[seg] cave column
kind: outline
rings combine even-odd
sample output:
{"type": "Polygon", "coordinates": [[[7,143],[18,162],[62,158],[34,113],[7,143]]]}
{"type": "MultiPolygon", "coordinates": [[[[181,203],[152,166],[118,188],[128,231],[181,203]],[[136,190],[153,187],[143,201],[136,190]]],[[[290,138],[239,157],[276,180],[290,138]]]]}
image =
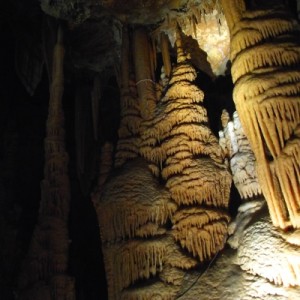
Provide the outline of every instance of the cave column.
{"type": "Polygon", "coordinates": [[[222,2],[224,12],[230,29],[231,41],[231,51],[230,56],[232,64],[231,73],[234,85],[233,97],[240,119],[257,161],[258,178],[268,205],[271,217],[274,225],[283,228],[291,227],[300,228],[300,153],[299,149],[300,145],[300,72],[298,66],[300,62],[300,49],[295,26],[296,22],[292,20],[290,15],[285,8],[277,6],[269,9],[246,10],[244,1],[230,0],[222,2]]]}
{"type": "Polygon", "coordinates": [[[60,299],[75,299],[75,290],[73,278],[68,275],[69,244],[68,227],[68,221],[70,202],[70,187],[68,173],[68,155],[65,150],[65,142],[64,119],[62,107],[62,101],[64,89],[64,75],[63,71],[64,55],[63,34],[62,27],[58,28],[57,41],[53,53],[52,80],[50,91],[49,109],[46,127],[46,136],[44,144],[45,154],[44,179],[41,184],[41,189],[42,193],[38,221],[33,234],[27,258],[25,259],[19,282],[20,292],[20,299],[30,299],[34,300],[47,299],[57,300],[60,299]]]}
{"type": "Polygon", "coordinates": [[[144,119],[149,119],[153,114],[156,104],[156,98],[154,76],[153,71],[151,65],[151,58],[154,55],[151,55],[151,51],[154,51],[151,46],[147,32],[144,28],[139,28],[134,30],[133,37],[134,61],[135,69],[135,73],[137,89],[141,107],[141,114],[144,119]]]}
{"type": "Polygon", "coordinates": [[[221,0],[221,4],[223,9],[230,32],[232,32],[233,28],[234,27],[236,23],[238,23],[242,16],[243,11],[246,9],[244,0],[221,0]]]}
{"type": "Polygon", "coordinates": [[[165,75],[166,75],[168,79],[170,79],[171,71],[172,67],[171,66],[170,54],[169,50],[169,39],[167,35],[163,32],[161,34],[161,50],[164,67],[165,75]]]}

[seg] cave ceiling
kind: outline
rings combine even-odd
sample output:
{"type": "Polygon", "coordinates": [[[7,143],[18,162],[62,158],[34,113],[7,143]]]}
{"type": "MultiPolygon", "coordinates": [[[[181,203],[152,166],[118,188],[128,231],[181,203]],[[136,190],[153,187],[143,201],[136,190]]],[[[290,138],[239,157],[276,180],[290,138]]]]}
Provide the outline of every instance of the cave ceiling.
{"type": "Polygon", "coordinates": [[[47,41],[43,40],[43,19],[47,16],[55,20],[63,20],[67,26],[66,44],[67,54],[67,69],[89,76],[93,78],[95,74],[99,74],[106,79],[113,76],[118,76],[120,61],[120,52],[122,36],[122,27],[126,24],[133,28],[137,26],[146,26],[149,31],[149,35],[158,54],[160,53],[160,35],[163,31],[168,35],[171,46],[171,52],[174,46],[176,26],[179,25],[186,36],[186,48],[195,67],[205,72],[212,78],[225,74],[229,53],[229,31],[218,0],[197,1],[193,0],[131,0],[127,1],[121,0],[40,0],[31,0],[25,5],[22,1],[14,0],[10,5],[7,15],[10,19],[14,19],[13,26],[17,41],[17,48],[21,49],[21,57],[17,57],[17,72],[30,94],[34,93],[35,86],[38,82],[38,77],[41,73],[42,55],[37,55],[37,49],[42,48],[44,43],[45,53],[51,46],[51,32],[47,33],[47,41]],[[29,69],[24,62],[31,61],[31,65],[38,68],[35,80],[29,87],[28,78],[29,69]]]}

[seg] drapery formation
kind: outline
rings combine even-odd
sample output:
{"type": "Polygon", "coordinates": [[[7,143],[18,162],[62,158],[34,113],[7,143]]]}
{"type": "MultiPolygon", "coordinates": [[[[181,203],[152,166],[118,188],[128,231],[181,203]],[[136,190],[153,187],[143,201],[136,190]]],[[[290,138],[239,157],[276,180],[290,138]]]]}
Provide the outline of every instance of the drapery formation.
{"type": "Polygon", "coordinates": [[[46,126],[46,136],[44,144],[45,156],[44,179],[41,184],[42,195],[41,199],[38,220],[31,242],[28,255],[24,263],[23,270],[20,277],[20,299],[32,300],[49,299],[71,300],[75,299],[75,290],[73,278],[68,275],[68,253],[69,249],[68,222],[70,195],[70,191],[68,173],[68,155],[65,148],[64,118],[62,108],[62,101],[64,86],[63,64],[64,60],[63,32],[60,26],[58,30],[57,40],[53,54],[52,81],[50,90],[50,94],[48,118],[46,126]]]}
{"type": "Polygon", "coordinates": [[[297,31],[292,19],[283,8],[277,7],[267,10],[255,10],[249,11],[245,9],[244,1],[231,0],[233,1],[222,1],[223,7],[231,33],[231,45],[232,77],[235,84],[233,96],[243,127],[256,157],[258,165],[258,177],[265,197],[267,201],[272,220],[274,225],[283,228],[291,226],[296,228],[300,227],[300,144],[300,72],[298,67],[300,59],[300,49],[297,39],[297,31]]]}

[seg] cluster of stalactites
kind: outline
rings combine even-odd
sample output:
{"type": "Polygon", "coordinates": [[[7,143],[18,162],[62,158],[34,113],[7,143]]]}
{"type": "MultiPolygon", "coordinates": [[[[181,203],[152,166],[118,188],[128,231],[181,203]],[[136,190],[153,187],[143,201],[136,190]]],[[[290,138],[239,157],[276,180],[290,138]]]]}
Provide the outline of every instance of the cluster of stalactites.
{"type": "Polygon", "coordinates": [[[297,30],[291,17],[284,11],[278,8],[260,11],[245,11],[240,19],[231,30],[231,43],[232,77],[235,84],[233,96],[244,129],[256,157],[258,165],[257,172],[262,189],[267,201],[273,224],[282,228],[292,226],[296,228],[300,227],[300,190],[299,186],[300,178],[300,129],[300,72],[298,67],[300,60],[300,49],[297,30]]]}
{"type": "Polygon", "coordinates": [[[75,299],[75,291],[73,279],[67,275],[68,263],[69,240],[68,233],[68,220],[70,196],[70,191],[68,173],[68,156],[65,150],[62,104],[63,86],[63,68],[64,48],[62,44],[62,33],[60,28],[58,35],[58,40],[54,49],[53,60],[53,68],[52,83],[50,91],[49,112],[46,129],[47,134],[45,140],[45,156],[44,179],[41,185],[42,194],[38,219],[38,223],[34,231],[29,250],[20,278],[19,286],[21,290],[21,299],[51,299],[75,299]]]}
{"type": "Polygon", "coordinates": [[[231,181],[231,177],[223,161],[223,153],[217,139],[212,133],[207,124],[208,120],[206,111],[202,104],[204,94],[193,82],[196,77],[196,72],[186,59],[181,43],[180,35],[178,32],[178,39],[176,43],[178,56],[177,65],[173,68],[170,80],[164,96],[160,101],[155,112],[154,118],[142,124],[143,130],[141,148],[142,155],[152,163],[151,169],[156,176],[161,176],[171,194],[172,200],[178,205],[178,209],[172,217],[173,227],[172,233],[174,238],[185,248],[202,261],[209,259],[224,246],[224,235],[227,231],[228,216],[224,210],[228,204],[231,181]],[[197,208],[202,205],[206,206],[208,221],[204,218],[197,218],[197,208]],[[181,221],[181,214],[185,214],[185,220],[181,221]]]}
{"type": "MultiPolygon", "coordinates": [[[[137,236],[142,237],[151,236],[153,231],[164,233],[164,231],[159,227],[166,223],[167,219],[171,216],[176,209],[176,205],[170,201],[168,192],[163,189],[152,179],[151,175],[146,174],[150,172],[144,167],[142,162],[138,159],[130,163],[130,168],[136,167],[136,173],[125,181],[124,175],[127,169],[127,165],[124,166],[119,175],[115,176],[116,179],[106,185],[101,196],[101,210],[99,209],[101,216],[101,222],[100,227],[102,240],[106,242],[114,242],[120,240],[129,239],[137,236]],[[122,194],[120,193],[119,182],[116,180],[118,178],[124,181],[122,188],[122,194]],[[144,186],[144,190],[142,192],[136,181],[144,186]]],[[[129,171],[131,175],[131,168],[129,171]]]]}
{"type": "Polygon", "coordinates": [[[261,195],[262,193],[260,185],[257,178],[256,165],[256,160],[247,138],[241,125],[237,112],[234,112],[232,121],[227,111],[224,109],[221,117],[222,121],[223,130],[219,132],[219,142],[228,160],[233,177],[233,181],[242,199],[248,200],[261,195]]]}
{"type": "Polygon", "coordinates": [[[173,217],[172,220],[174,224],[172,233],[176,241],[179,241],[182,247],[187,249],[194,257],[198,257],[202,262],[211,259],[212,255],[216,253],[222,249],[224,245],[224,239],[227,235],[227,225],[229,221],[229,217],[224,212],[223,214],[217,209],[192,206],[193,207],[184,208],[176,212],[173,217]]]}
{"type": "Polygon", "coordinates": [[[175,14],[167,14],[164,20],[161,24],[153,33],[153,39],[159,43],[159,36],[161,32],[163,32],[168,35],[170,41],[172,46],[174,46],[176,41],[177,34],[176,33],[178,24],[182,29],[191,28],[192,30],[192,34],[195,39],[197,36],[197,25],[202,23],[206,23],[206,16],[213,13],[215,14],[217,23],[221,25],[220,21],[222,10],[219,0],[208,0],[206,1],[188,1],[185,8],[185,12],[182,14],[177,13],[175,14]]]}
{"type": "Polygon", "coordinates": [[[147,162],[140,158],[125,163],[107,182],[102,192],[100,201],[94,201],[98,217],[109,293],[109,299],[137,299],[141,292],[146,299],[152,299],[155,293],[167,296],[163,299],[173,299],[178,291],[184,275],[184,270],[194,267],[198,264],[195,259],[185,256],[180,248],[174,241],[168,227],[168,223],[178,206],[170,199],[170,193],[159,185],[148,169],[147,162]],[[142,291],[134,285],[138,282],[144,281],[142,291]],[[156,279],[147,281],[150,277],[156,279]]]}

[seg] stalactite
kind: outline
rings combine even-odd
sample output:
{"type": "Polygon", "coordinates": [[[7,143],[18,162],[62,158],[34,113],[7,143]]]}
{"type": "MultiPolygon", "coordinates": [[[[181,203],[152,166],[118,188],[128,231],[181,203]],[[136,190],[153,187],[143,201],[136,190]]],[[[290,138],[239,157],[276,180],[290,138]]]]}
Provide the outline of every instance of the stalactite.
{"type": "Polygon", "coordinates": [[[142,28],[139,28],[134,31],[133,36],[133,41],[135,72],[136,83],[139,97],[140,101],[141,110],[141,114],[144,119],[150,118],[153,114],[156,104],[155,83],[153,79],[151,67],[150,45],[148,37],[146,30],[142,28]]]}
{"type": "Polygon", "coordinates": [[[37,41],[35,41],[33,37],[30,37],[30,40],[23,39],[19,37],[16,43],[15,54],[15,64],[16,72],[25,88],[30,95],[33,96],[38,85],[42,79],[44,63],[41,46],[37,41]]]}
{"type": "Polygon", "coordinates": [[[93,84],[93,89],[91,95],[91,96],[92,118],[93,122],[94,140],[97,141],[99,137],[98,131],[99,123],[99,106],[101,98],[102,90],[101,84],[101,80],[99,76],[95,76],[93,84]]]}
{"type": "Polygon", "coordinates": [[[64,59],[63,33],[61,27],[59,27],[57,38],[57,42],[55,46],[53,56],[52,81],[50,90],[49,111],[46,128],[45,149],[45,158],[44,179],[41,184],[42,195],[38,220],[30,246],[28,255],[24,263],[20,278],[20,299],[75,299],[75,294],[74,281],[68,274],[68,250],[69,246],[68,229],[68,220],[70,197],[69,179],[67,173],[68,156],[65,150],[65,138],[62,105],[62,100],[64,85],[63,65],[64,59]]]}
{"type": "Polygon", "coordinates": [[[115,166],[119,167],[124,164],[128,160],[133,159],[137,157],[139,152],[138,148],[139,140],[141,116],[140,107],[141,105],[138,100],[136,86],[134,81],[134,77],[131,71],[133,69],[131,65],[130,54],[129,36],[126,27],[124,27],[123,31],[121,72],[122,76],[121,80],[122,84],[121,89],[121,118],[120,127],[118,133],[119,137],[116,150],[115,161],[115,166]]]}
{"type": "Polygon", "coordinates": [[[153,39],[149,38],[148,44],[149,54],[150,65],[151,73],[151,78],[154,82],[155,80],[155,72],[157,63],[156,60],[156,47],[153,39]]]}
{"type": "Polygon", "coordinates": [[[97,197],[100,195],[104,185],[112,169],[113,163],[113,146],[111,143],[107,142],[101,147],[101,150],[99,168],[98,180],[96,190],[97,195],[93,195],[93,198],[97,197]]]}
{"type": "Polygon", "coordinates": [[[75,132],[76,154],[76,160],[77,174],[79,179],[84,172],[85,168],[85,159],[86,153],[85,155],[86,145],[86,131],[85,133],[86,125],[86,117],[87,119],[86,113],[87,113],[85,104],[86,98],[85,100],[86,93],[84,93],[84,87],[79,85],[76,89],[75,100],[75,120],[74,124],[75,128],[75,132]]]}
{"type": "Polygon", "coordinates": [[[161,37],[160,41],[161,47],[161,51],[163,60],[165,75],[169,78],[170,78],[171,70],[171,65],[169,49],[169,41],[167,36],[165,33],[161,33],[161,37]]]}
{"type": "Polygon", "coordinates": [[[300,61],[300,48],[298,44],[295,24],[286,11],[278,6],[268,10],[252,11],[246,11],[239,15],[239,19],[233,19],[229,7],[233,1],[223,1],[226,18],[231,22],[231,44],[232,76],[235,84],[233,96],[243,126],[257,160],[258,166],[258,178],[267,201],[274,225],[282,228],[293,227],[300,228],[300,195],[299,191],[300,171],[299,163],[300,159],[300,154],[298,150],[300,139],[296,132],[300,122],[299,89],[299,72],[297,68],[300,61]]]}

